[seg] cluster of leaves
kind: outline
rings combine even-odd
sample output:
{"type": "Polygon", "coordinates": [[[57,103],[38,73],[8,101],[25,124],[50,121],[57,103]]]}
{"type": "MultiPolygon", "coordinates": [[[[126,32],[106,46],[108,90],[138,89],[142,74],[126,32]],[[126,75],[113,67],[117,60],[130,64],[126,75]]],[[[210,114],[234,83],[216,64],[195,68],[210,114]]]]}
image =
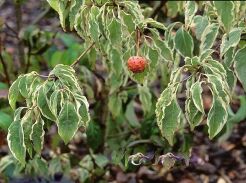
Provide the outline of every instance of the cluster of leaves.
{"type": "Polygon", "coordinates": [[[156,105],[156,112],[158,124],[163,136],[168,140],[171,145],[173,141],[174,132],[180,128],[180,123],[183,118],[182,111],[179,106],[176,98],[176,94],[182,86],[179,79],[181,72],[188,72],[190,76],[187,78],[186,87],[186,91],[185,116],[192,129],[201,124],[203,120],[207,118],[207,121],[209,137],[212,138],[219,134],[228,121],[228,109],[232,93],[236,83],[236,78],[232,67],[233,63],[235,67],[235,72],[244,86],[242,67],[242,62],[246,61],[242,57],[245,52],[245,48],[239,50],[235,53],[240,40],[242,31],[245,31],[245,24],[242,19],[244,15],[238,13],[245,10],[245,3],[228,1],[220,2],[203,2],[206,10],[203,16],[196,14],[198,7],[196,2],[190,1],[185,3],[185,24],[177,30],[173,40],[175,49],[180,56],[184,58],[185,65],[172,72],[170,82],[168,86],[163,92],[156,105]],[[203,103],[202,93],[204,88],[209,88],[213,97],[212,105],[207,115],[205,113],[203,103]],[[213,44],[220,39],[221,41],[220,49],[218,51],[218,46],[213,44]],[[225,9],[230,9],[230,13],[226,13],[225,9]]]}
{"type": "MultiPolygon", "coordinates": [[[[245,63],[246,47],[239,49],[241,34],[245,32],[245,24],[243,19],[246,3],[229,1],[217,2],[198,2],[193,1],[181,2],[168,2],[166,7],[171,7],[169,13],[170,18],[182,12],[185,18],[184,23],[175,22],[167,26],[150,18],[146,18],[137,1],[103,0],[48,0],[51,7],[58,12],[63,30],[75,30],[85,41],[85,45],[94,45],[93,58],[99,56],[108,72],[106,80],[103,84],[109,88],[107,106],[102,101],[102,108],[108,108],[112,115],[106,119],[100,116],[105,124],[106,137],[117,134],[121,129],[121,122],[127,120],[131,128],[139,128],[142,136],[147,138],[151,137],[146,131],[160,135],[155,130],[151,120],[145,120],[140,125],[134,111],[134,98],[131,92],[127,92],[121,89],[129,87],[129,78],[137,82],[137,89],[145,116],[156,114],[156,121],[163,137],[172,145],[174,144],[174,133],[185,128],[187,120],[192,130],[206,120],[208,128],[209,137],[214,138],[227,126],[242,117],[236,114],[229,115],[229,105],[237,79],[238,78],[246,90],[245,75],[245,63]],[[139,54],[148,60],[148,68],[142,73],[133,74],[126,67],[126,62],[129,57],[136,54],[136,42],[140,43],[139,54]],[[161,82],[165,82],[164,89],[157,102],[155,112],[152,108],[153,96],[148,87],[158,78],[159,73],[162,77],[161,82]],[[207,113],[204,109],[202,94],[204,90],[209,90],[213,98],[212,105],[207,113]],[[183,112],[176,95],[186,87],[186,100],[183,112]],[[202,11],[204,15],[197,15],[198,10],[202,11]],[[185,80],[186,86],[182,85],[185,80]],[[125,108],[123,104],[127,104],[125,108]]],[[[24,164],[27,150],[31,157],[35,152],[40,153],[43,141],[44,126],[56,121],[59,134],[65,142],[69,142],[80,126],[86,127],[89,119],[88,110],[88,104],[86,98],[81,95],[80,87],[73,69],[69,66],[57,65],[50,74],[48,80],[42,81],[37,73],[33,72],[29,74],[20,76],[13,84],[10,89],[9,100],[11,105],[14,109],[16,101],[25,98],[27,107],[16,109],[15,118],[9,129],[8,139],[10,148],[14,156],[24,164]]],[[[87,140],[93,150],[100,146],[103,131],[96,122],[91,122],[87,130],[87,140]]],[[[126,146],[125,141],[121,144],[108,140],[109,146],[126,146]]],[[[164,146],[158,135],[153,141],[160,146],[164,146]]],[[[122,159],[123,153],[117,152],[114,159],[122,159]]],[[[91,162],[93,158],[88,155],[84,160],[91,162]]],[[[83,168],[83,174],[88,174],[87,170],[83,168]]],[[[89,170],[94,168],[90,164],[89,170]]]]}
{"type": "Polygon", "coordinates": [[[82,126],[86,128],[90,119],[89,112],[89,105],[86,98],[82,94],[80,87],[73,68],[69,66],[59,64],[50,73],[47,80],[42,80],[36,72],[32,72],[24,75],[20,75],[10,88],[9,93],[9,102],[12,108],[16,109],[16,102],[25,100],[26,106],[17,108],[14,115],[14,120],[10,125],[7,138],[10,149],[15,158],[19,160],[23,164],[25,164],[26,158],[26,151],[31,158],[36,154],[40,155],[42,148],[43,148],[45,128],[48,128],[54,121],[58,128],[58,133],[65,143],[68,143],[72,138],[78,129],[78,128],[82,126]]]}

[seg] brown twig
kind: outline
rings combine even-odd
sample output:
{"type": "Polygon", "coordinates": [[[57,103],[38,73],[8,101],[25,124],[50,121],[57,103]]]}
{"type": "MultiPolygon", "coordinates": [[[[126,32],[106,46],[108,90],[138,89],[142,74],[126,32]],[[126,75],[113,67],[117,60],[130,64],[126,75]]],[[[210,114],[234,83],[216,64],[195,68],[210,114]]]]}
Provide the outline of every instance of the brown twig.
{"type": "Polygon", "coordinates": [[[9,87],[11,86],[10,79],[8,72],[7,66],[5,62],[4,63],[4,59],[2,55],[2,46],[1,48],[2,43],[1,36],[0,38],[0,59],[2,66],[3,64],[3,69],[5,76],[5,78],[9,87]]]}
{"type": "Polygon", "coordinates": [[[36,24],[41,20],[49,13],[51,9],[49,5],[43,12],[40,12],[42,13],[38,15],[36,19],[34,19],[34,20],[31,24],[31,25],[35,25],[36,24]]]}
{"type": "Polygon", "coordinates": [[[140,37],[141,37],[139,28],[137,26],[136,31],[136,55],[139,56],[139,49],[140,41],[140,37]]]}
{"type": "Polygon", "coordinates": [[[71,65],[71,67],[75,67],[75,65],[79,63],[80,59],[92,48],[95,44],[95,42],[94,42],[82,53],[81,54],[71,65]]]}
{"type": "Polygon", "coordinates": [[[10,26],[6,23],[5,24],[6,28],[8,28],[10,30],[18,37],[18,33],[10,26]]]}
{"type": "Polygon", "coordinates": [[[155,17],[159,12],[164,5],[165,5],[166,1],[160,1],[160,3],[153,11],[150,16],[150,18],[155,18],[155,17]]]}
{"type": "Polygon", "coordinates": [[[0,54],[0,60],[3,66],[3,69],[7,83],[10,88],[11,85],[8,72],[7,69],[7,67],[5,63],[1,53],[0,54]]]}
{"type": "MultiPolygon", "coordinates": [[[[21,4],[20,0],[16,0],[14,7],[15,6],[16,25],[17,35],[18,35],[21,30],[22,24],[22,17],[21,4]]],[[[23,43],[19,38],[18,43],[18,56],[21,67],[25,66],[24,52],[24,48],[23,43]]]]}

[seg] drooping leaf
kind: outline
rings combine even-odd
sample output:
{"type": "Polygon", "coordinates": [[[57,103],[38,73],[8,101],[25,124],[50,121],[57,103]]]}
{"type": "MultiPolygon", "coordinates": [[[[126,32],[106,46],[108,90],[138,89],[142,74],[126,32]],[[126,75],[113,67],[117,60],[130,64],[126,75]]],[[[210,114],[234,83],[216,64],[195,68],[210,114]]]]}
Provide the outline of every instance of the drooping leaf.
{"type": "Polygon", "coordinates": [[[224,27],[227,33],[228,32],[229,32],[234,23],[234,9],[235,7],[233,1],[214,1],[214,5],[216,9],[219,16],[218,17],[219,21],[224,27]]]}
{"type": "Polygon", "coordinates": [[[136,27],[133,17],[129,14],[124,11],[120,11],[121,19],[122,23],[126,26],[128,31],[129,31],[130,34],[135,31],[135,27],[136,27]]]}
{"type": "Polygon", "coordinates": [[[58,117],[58,121],[57,124],[58,128],[58,132],[59,134],[66,144],[72,139],[76,132],[78,128],[79,122],[79,117],[74,105],[71,102],[67,101],[66,101],[63,106],[58,117]]]}
{"type": "Polygon", "coordinates": [[[174,41],[176,50],[184,57],[192,57],[193,53],[194,45],[193,40],[190,34],[185,30],[184,29],[182,26],[176,33],[174,41]]]}
{"type": "Polygon", "coordinates": [[[204,118],[204,113],[198,110],[194,103],[194,99],[193,101],[192,98],[190,98],[186,100],[185,110],[185,114],[188,121],[192,130],[201,123],[204,118]]]}
{"type": "Polygon", "coordinates": [[[30,135],[30,137],[33,143],[33,147],[36,152],[38,153],[36,154],[40,154],[43,147],[44,139],[44,134],[45,132],[43,128],[44,124],[44,122],[41,117],[40,115],[39,117],[37,117],[36,121],[33,125],[32,127],[32,131],[30,135]]]}
{"type": "Polygon", "coordinates": [[[202,94],[201,96],[202,92],[202,89],[201,82],[198,81],[196,82],[191,86],[190,91],[191,89],[191,94],[193,102],[195,106],[200,112],[204,113],[204,109],[203,105],[202,94]]]}
{"type": "Polygon", "coordinates": [[[30,156],[31,158],[32,156],[33,152],[32,145],[33,147],[30,137],[32,130],[33,121],[32,120],[34,114],[32,110],[28,110],[21,120],[21,124],[23,129],[24,137],[24,141],[26,149],[30,156]]]}
{"type": "Polygon", "coordinates": [[[156,109],[157,123],[161,131],[163,137],[165,137],[168,141],[170,145],[173,145],[173,136],[179,125],[181,117],[181,110],[177,102],[176,97],[176,92],[178,87],[177,83],[176,85],[170,85],[163,91],[156,104],[156,109]]]}
{"type": "Polygon", "coordinates": [[[167,41],[161,40],[159,33],[154,29],[149,29],[151,32],[153,36],[154,46],[155,46],[162,57],[164,59],[167,61],[173,62],[171,61],[173,61],[173,57],[171,49],[169,48],[166,42],[167,41]]]}
{"type": "Polygon", "coordinates": [[[112,45],[116,45],[120,47],[121,47],[121,43],[123,38],[122,36],[121,23],[115,18],[114,17],[108,26],[108,37],[112,45]]]}
{"type": "Polygon", "coordinates": [[[70,30],[73,30],[73,28],[75,24],[75,20],[76,16],[78,13],[80,8],[81,8],[83,1],[81,0],[72,0],[71,3],[70,11],[69,12],[69,16],[70,30]]]}
{"type": "Polygon", "coordinates": [[[201,36],[200,52],[202,53],[203,52],[208,49],[210,49],[213,45],[218,34],[218,32],[219,26],[217,24],[214,23],[210,24],[210,25],[206,27],[201,36]]]}
{"type": "Polygon", "coordinates": [[[194,20],[195,30],[195,34],[197,39],[200,40],[201,40],[201,36],[203,33],[206,27],[208,26],[209,22],[207,17],[205,16],[197,15],[195,16],[193,22],[194,20]]]}
{"type": "Polygon", "coordinates": [[[175,98],[171,102],[171,104],[167,106],[163,106],[163,110],[165,114],[164,118],[162,119],[161,128],[161,130],[160,128],[162,134],[168,141],[170,145],[173,145],[173,140],[174,134],[178,127],[180,122],[181,110],[175,98]]]}
{"type": "Polygon", "coordinates": [[[196,2],[194,1],[186,1],[185,6],[184,4],[185,8],[185,25],[188,26],[190,25],[196,12],[197,12],[198,6],[196,2]]]}
{"type": "Polygon", "coordinates": [[[98,19],[97,17],[100,12],[99,8],[95,6],[92,6],[91,9],[89,22],[89,26],[90,34],[94,41],[97,42],[99,41],[100,31],[99,25],[98,23],[98,19]]]}
{"type": "Polygon", "coordinates": [[[209,137],[211,139],[215,137],[222,129],[226,123],[228,118],[228,114],[226,109],[226,105],[225,103],[220,96],[212,92],[213,94],[213,101],[211,109],[209,111],[207,121],[209,137]]]}
{"type": "Polygon", "coordinates": [[[47,97],[47,94],[45,90],[46,85],[44,85],[40,87],[38,92],[37,99],[37,105],[43,116],[53,121],[56,121],[56,118],[52,112],[51,112],[49,104],[47,97]]]}
{"type": "Polygon", "coordinates": [[[14,81],[9,90],[8,97],[9,103],[13,110],[14,109],[16,108],[16,102],[20,96],[21,95],[19,89],[19,87],[18,86],[20,81],[23,76],[24,75],[22,75],[18,77],[16,81],[14,81]]]}
{"type": "Polygon", "coordinates": [[[233,56],[234,58],[234,48],[232,47],[230,48],[229,48],[227,52],[224,54],[224,58],[223,61],[227,67],[231,67],[232,64],[234,60],[233,56]]]}
{"type": "Polygon", "coordinates": [[[11,152],[15,158],[23,164],[25,164],[26,153],[26,149],[24,141],[24,134],[22,125],[20,120],[19,120],[12,122],[12,123],[9,128],[8,133],[7,139],[8,141],[8,145],[11,152]]]}
{"type": "Polygon", "coordinates": [[[226,34],[223,35],[222,42],[220,48],[220,55],[221,57],[230,49],[228,48],[235,47],[238,45],[238,44],[240,40],[241,36],[242,29],[240,28],[233,28],[229,33],[228,35],[226,34]]]}
{"type": "Polygon", "coordinates": [[[242,84],[245,91],[246,91],[246,68],[245,70],[246,66],[246,45],[245,47],[237,51],[234,58],[234,62],[235,72],[237,76],[237,77],[242,84]]]}
{"type": "Polygon", "coordinates": [[[77,109],[81,119],[81,124],[82,122],[83,126],[87,127],[90,120],[89,108],[89,104],[85,96],[81,96],[76,94],[75,96],[76,100],[77,109]]]}

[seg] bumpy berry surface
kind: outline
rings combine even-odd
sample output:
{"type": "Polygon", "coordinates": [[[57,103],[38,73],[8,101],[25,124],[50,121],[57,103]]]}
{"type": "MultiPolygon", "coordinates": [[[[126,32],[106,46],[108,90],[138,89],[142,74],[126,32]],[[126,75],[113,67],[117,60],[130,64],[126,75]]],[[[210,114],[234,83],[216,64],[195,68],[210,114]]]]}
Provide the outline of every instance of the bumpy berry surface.
{"type": "Polygon", "coordinates": [[[147,66],[147,60],[143,57],[137,56],[133,56],[129,58],[127,63],[128,69],[134,73],[140,73],[144,71],[147,66]]]}

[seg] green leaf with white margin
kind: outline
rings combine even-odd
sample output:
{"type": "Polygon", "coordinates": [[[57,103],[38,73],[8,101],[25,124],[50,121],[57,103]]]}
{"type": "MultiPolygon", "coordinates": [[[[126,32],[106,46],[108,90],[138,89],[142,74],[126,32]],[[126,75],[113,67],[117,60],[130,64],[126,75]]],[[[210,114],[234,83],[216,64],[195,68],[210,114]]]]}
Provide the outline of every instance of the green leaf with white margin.
{"type": "Polygon", "coordinates": [[[96,6],[92,6],[90,10],[89,18],[88,22],[89,24],[89,28],[90,34],[92,38],[95,42],[98,42],[99,41],[100,31],[99,25],[98,23],[98,19],[97,17],[99,13],[100,15],[100,9],[96,6]]]}
{"type": "Polygon", "coordinates": [[[226,81],[222,80],[223,79],[215,75],[211,74],[205,74],[207,77],[208,82],[211,84],[211,87],[213,91],[213,93],[221,97],[225,104],[228,105],[229,105],[230,101],[229,88],[229,86],[228,86],[226,81]]]}
{"type": "Polygon", "coordinates": [[[65,85],[68,89],[72,90],[76,90],[81,91],[81,89],[79,85],[78,81],[75,75],[75,71],[71,66],[60,64],[59,64],[51,71],[50,75],[54,74],[57,78],[58,76],[59,81],[61,81],[63,85],[65,85]]]}
{"type": "Polygon", "coordinates": [[[203,52],[199,57],[200,58],[200,62],[202,62],[207,59],[212,59],[212,53],[215,51],[212,49],[208,49],[204,51],[203,52]]]}
{"type": "Polygon", "coordinates": [[[141,102],[142,106],[144,112],[146,113],[150,112],[150,111],[152,107],[152,96],[148,87],[145,84],[144,86],[138,85],[139,98],[141,102]]]}
{"type": "Polygon", "coordinates": [[[150,71],[156,73],[156,68],[158,65],[159,58],[159,54],[157,50],[153,48],[152,48],[151,44],[148,48],[148,57],[150,64],[149,62],[149,67],[150,71]]]}
{"type": "Polygon", "coordinates": [[[17,80],[14,81],[9,90],[8,97],[9,103],[12,109],[15,109],[16,107],[16,102],[21,95],[19,89],[19,87],[18,86],[20,81],[23,76],[24,75],[22,75],[18,77],[17,80]]]}
{"type": "Polygon", "coordinates": [[[24,141],[26,149],[28,152],[31,158],[33,154],[33,145],[31,141],[30,135],[32,131],[32,129],[33,121],[32,121],[34,116],[35,116],[33,112],[33,110],[28,110],[21,120],[21,124],[23,129],[24,137],[24,141]]]}
{"type": "Polygon", "coordinates": [[[72,31],[75,24],[75,22],[76,16],[79,11],[81,6],[82,6],[83,2],[82,0],[73,0],[71,1],[71,5],[70,9],[69,16],[70,30],[72,31]]]}
{"type": "Polygon", "coordinates": [[[223,64],[223,65],[226,71],[226,80],[230,89],[230,91],[234,91],[233,90],[236,85],[237,78],[236,77],[234,72],[224,63],[223,64]]]}
{"type": "Polygon", "coordinates": [[[164,136],[168,141],[170,145],[173,145],[173,140],[174,134],[178,127],[180,123],[181,117],[181,110],[177,102],[176,97],[174,100],[174,97],[171,101],[170,105],[166,106],[163,106],[163,109],[162,109],[165,115],[163,119],[162,118],[161,126],[160,131],[161,129],[162,136],[164,136]]]}
{"type": "Polygon", "coordinates": [[[233,25],[234,23],[234,9],[235,7],[233,1],[214,1],[214,7],[216,8],[218,15],[218,19],[221,25],[224,26],[226,32],[228,33],[233,25]]]}
{"type": "Polygon", "coordinates": [[[158,31],[155,29],[153,29],[149,28],[149,29],[151,32],[153,36],[153,38],[152,36],[154,46],[158,49],[158,51],[163,58],[164,59],[167,61],[173,62],[171,61],[173,61],[173,55],[171,50],[168,46],[166,42],[167,41],[161,40],[161,38],[158,31]]]}
{"type": "Polygon", "coordinates": [[[83,125],[83,126],[87,127],[90,120],[89,108],[89,104],[85,96],[81,96],[81,95],[76,94],[73,96],[75,96],[77,108],[78,113],[80,117],[80,120],[83,125]]]}
{"type": "Polygon", "coordinates": [[[227,67],[231,67],[234,60],[233,56],[234,58],[234,52],[235,48],[231,47],[231,49],[230,47],[226,53],[225,53],[223,61],[227,67]]]}
{"type": "Polygon", "coordinates": [[[46,89],[47,86],[46,85],[42,85],[38,90],[37,101],[37,105],[43,116],[53,121],[56,121],[56,118],[52,112],[51,112],[47,96],[46,89]]]}
{"type": "Polygon", "coordinates": [[[26,149],[24,141],[24,134],[22,125],[20,120],[19,120],[12,122],[12,123],[9,128],[8,131],[7,139],[9,148],[14,157],[23,164],[25,164],[26,153],[26,149]]]}
{"type": "Polygon", "coordinates": [[[67,101],[66,101],[60,112],[59,117],[58,115],[58,120],[57,124],[58,128],[58,133],[65,143],[66,144],[72,139],[76,132],[78,128],[79,124],[79,116],[76,110],[74,105],[71,102],[67,101]]]}
{"type": "Polygon", "coordinates": [[[68,17],[69,9],[67,8],[67,4],[70,3],[68,0],[61,1],[57,0],[47,0],[50,5],[54,10],[58,12],[61,25],[64,30],[65,30],[65,22],[67,15],[68,17]]]}
{"type": "Polygon", "coordinates": [[[184,57],[192,57],[194,48],[194,45],[192,37],[182,26],[181,29],[180,27],[176,33],[174,40],[175,47],[178,52],[184,57]]]}
{"type": "Polygon", "coordinates": [[[185,114],[188,121],[190,125],[191,129],[192,130],[202,122],[204,118],[204,113],[199,111],[195,105],[192,99],[192,95],[190,99],[189,97],[186,101],[185,106],[185,114]]]}
{"type": "Polygon", "coordinates": [[[210,25],[206,27],[201,36],[200,53],[202,53],[206,50],[211,48],[213,45],[218,34],[219,27],[218,24],[213,23],[211,24],[210,25]]]}
{"type": "Polygon", "coordinates": [[[40,115],[39,115],[36,120],[36,121],[32,126],[32,131],[30,135],[30,137],[33,143],[33,147],[37,154],[40,154],[43,147],[44,140],[44,136],[45,132],[43,128],[44,124],[44,122],[40,115]]]}
{"type": "MultiPolygon", "coordinates": [[[[192,98],[192,93],[197,93],[191,91],[191,88],[194,84],[194,77],[192,77],[188,79],[186,83],[186,90],[187,100],[185,102],[185,115],[189,123],[192,130],[202,122],[204,118],[204,112],[199,111],[195,105],[192,98]]],[[[195,82],[196,83],[199,81],[195,82]]]]}
{"type": "Polygon", "coordinates": [[[160,129],[162,134],[168,141],[170,145],[173,145],[173,136],[179,125],[181,116],[181,110],[177,102],[176,95],[177,89],[179,85],[177,84],[173,84],[171,85],[170,85],[163,91],[156,104],[156,108],[155,112],[157,117],[157,122],[158,126],[160,129]]]}
{"type": "Polygon", "coordinates": [[[242,84],[243,87],[246,92],[246,68],[245,70],[246,66],[246,45],[245,47],[237,51],[234,58],[234,64],[235,72],[237,76],[237,77],[242,84]]]}
{"type": "Polygon", "coordinates": [[[59,7],[58,9],[59,3],[58,5],[59,1],[60,0],[47,0],[50,6],[56,11],[58,11],[59,7]]]}
{"type": "Polygon", "coordinates": [[[226,107],[227,106],[226,104],[220,96],[213,92],[213,90],[211,90],[211,91],[213,95],[213,101],[211,109],[209,111],[207,121],[209,137],[211,139],[215,137],[223,128],[227,121],[228,117],[228,113],[226,107]]]}
{"type": "Polygon", "coordinates": [[[24,98],[28,98],[29,96],[29,94],[31,87],[32,82],[38,77],[35,73],[36,72],[32,72],[28,74],[27,74],[22,77],[21,78],[18,85],[19,90],[21,94],[24,98]]]}
{"type": "Polygon", "coordinates": [[[161,128],[161,124],[163,117],[164,119],[165,114],[163,110],[163,106],[167,106],[171,104],[171,100],[176,93],[177,87],[178,86],[173,85],[169,85],[161,94],[156,104],[156,109],[155,111],[157,119],[157,123],[160,129],[161,128]]]}
{"type": "Polygon", "coordinates": [[[140,24],[144,21],[144,17],[142,13],[143,10],[141,8],[138,2],[136,1],[132,1],[126,0],[128,1],[119,1],[119,4],[122,4],[125,8],[123,9],[126,9],[128,13],[130,13],[134,20],[136,25],[140,24]]]}
{"type": "Polygon", "coordinates": [[[185,11],[185,23],[186,27],[190,27],[188,26],[190,25],[192,21],[194,16],[198,9],[198,6],[196,2],[194,1],[186,1],[184,5],[185,11]]]}
{"type": "Polygon", "coordinates": [[[197,39],[200,40],[201,40],[201,36],[207,26],[208,26],[209,22],[207,17],[206,16],[196,15],[193,20],[195,29],[195,34],[197,39]]]}
{"type": "Polygon", "coordinates": [[[120,16],[122,24],[127,27],[127,29],[130,34],[135,31],[136,27],[133,17],[129,14],[124,11],[120,11],[120,16]]]}
{"type": "Polygon", "coordinates": [[[112,65],[112,69],[116,76],[118,77],[122,74],[123,68],[123,63],[122,54],[116,49],[112,48],[110,52],[110,62],[112,65]]]}
{"type": "Polygon", "coordinates": [[[192,84],[190,90],[191,90],[191,94],[192,100],[195,106],[200,112],[204,113],[204,109],[202,97],[202,92],[203,90],[201,85],[202,83],[198,81],[196,81],[196,82],[192,84]]]}
{"type": "Polygon", "coordinates": [[[108,38],[112,45],[117,45],[117,47],[121,47],[121,43],[123,38],[122,35],[122,31],[121,24],[116,18],[112,18],[112,21],[109,23],[108,28],[108,38]]]}
{"type": "Polygon", "coordinates": [[[144,24],[147,24],[148,26],[149,27],[156,28],[164,30],[166,30],[166,28],[164,24],[156,21],[157,20],[155,20],[151,18],[148,18],[144,20],[144,24]]]}
{"type": "Polygon", "coordinates": [[[238,45],[238,44],[241,38],[242,28],[233,28],[228,35],[227,37],[227,34],[224,34],[222,38],[222,42],[220,48],[220,57],[221,57],[230,49],[228,48],[235,47],[238,45]]]}

